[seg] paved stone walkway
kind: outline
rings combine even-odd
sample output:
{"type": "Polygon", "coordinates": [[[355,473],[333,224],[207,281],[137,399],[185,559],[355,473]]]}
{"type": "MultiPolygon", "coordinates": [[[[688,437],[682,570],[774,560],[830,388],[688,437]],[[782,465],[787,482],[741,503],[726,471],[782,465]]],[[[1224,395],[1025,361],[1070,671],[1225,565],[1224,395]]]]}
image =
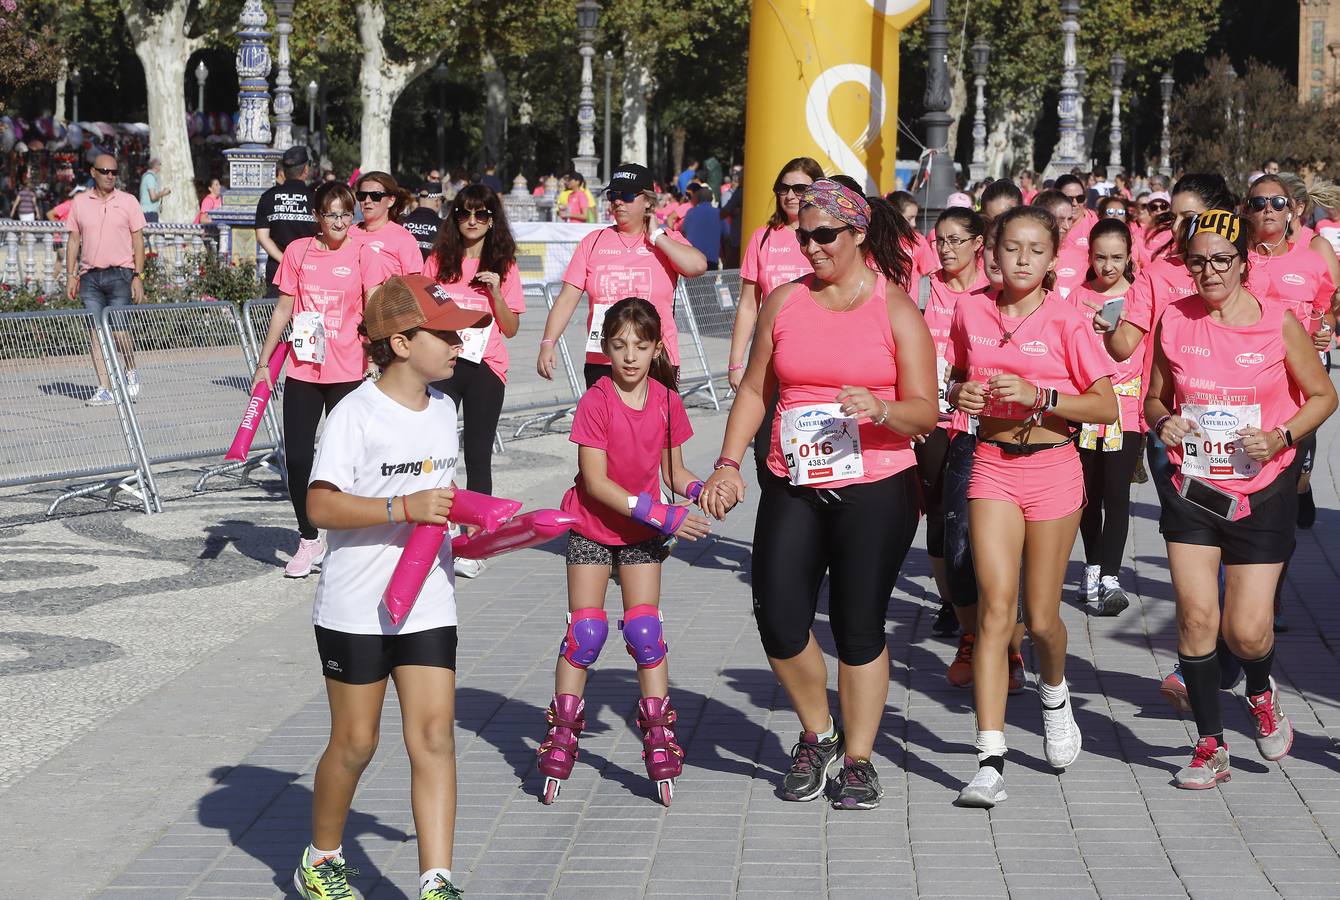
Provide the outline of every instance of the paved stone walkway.
{"type": "MultiPolygon", "coordinates": [[[[1340,895],[1339,664],[1330,640],[1340,633],[1335,588],[1340,558],[1325,542],[1340,530],[1333,426],[1322,437],[1316,484],[1321,511],[1288,576],[1289,633],[1280,636],[1277,676],[1298,735],[1292,755],[1278,765],[1257,759],[1240,702],[1225,702],[1235,778],[1220,790],[1189,794],[1169,787],[1170,774],[1188,757],[1190,732],[1156,692],[1175,659],[1171,596],[1151,489],[1140,487],[1124,580],[1135,602],[1119,619],[1092,618],[1067,595],[1071,682],[1086,748],[1078,763],[1059,778],[1043,761],[1036,694],[1013,697],[1008,716],[1010,800],[989,813],[950,805],[973,769],[971,696],[942,679],[955,645],[929,636],[934,590],[919,540],[890,606],[891,696],[874,755],[887,795],[877,811],[838,813],[821,804],[784,804],[775,793],[798,727],[760,652],[746,585],[755,496],[703,545],[680,545],[664,573],[672,687],[688,762],[671,810],[657,805],[641,763],[633,663],[612,639],[591,680],[581,760],[555,806],[541,807],[535,759],[566,602],[559,546],[509,555],[460,588],[461,629],[457,737],[461,792],[455,869],[470,898],[805,897],[1335,897],[1340,895]]],[[[2,897],[263,898],[290,896],[292,867],[308,836],[311,778],[329,724],[307,621],[313,582],[288,582],[277,575],[291,536],[287,504],[273,486],[251,486],[173,502],[160,517],[117,511],[33,524],[19,499],[0,499],[9,527],[0,531],[0,843],[9,859],[0,874],[2,897]]],[[[406,762],[395,703],[387,702],[382,746],[356,799],[344,845],[369,900],[415,896],[416,864],[406,762]]],[[[572,475],[571,452],[561,437],[508,444],[524,454],[500,461],[500,490],[512,465],[529,503],[553,504],[572,475]]],[[[703,416],[689,458],[701,468],[714,456],[724,417],[703,416]]],[[[817,632],[832,655],[823,606],[817,632]]]]}

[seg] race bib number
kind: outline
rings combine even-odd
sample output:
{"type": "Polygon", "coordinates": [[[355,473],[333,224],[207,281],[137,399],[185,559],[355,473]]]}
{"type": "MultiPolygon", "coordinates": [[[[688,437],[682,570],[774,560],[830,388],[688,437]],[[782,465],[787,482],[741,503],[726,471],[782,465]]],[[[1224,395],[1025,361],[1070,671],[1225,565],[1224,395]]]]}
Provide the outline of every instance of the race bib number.
{"type": "Polygon", "coordinates": [[[862,478],[864,472],[858,424],[855,418],[841,415],[839,403],[802,406],[782,411],[781,446],[791,483],[798,486],[815,485],[836,481],[862,478]]]}
{"type": "Polygon", "coordinates": [[[1182,474],[1208,480],[1244,479],[1253,477],[1261,471],[1261,464],[1248,456],[1237,433],[1241,428],[1249,426],[1259,428],[1261,424],[1260,404],[1223,405],[1185,404],[1181,409],[1179,415],[1196,423],[1196,429],[1185,436],[1182,443],[1183,457],[1181,468],[1182,474]]]}
{"type": "Polygon", "coordinates": [[[495,323],[491,321],[487,326],[463,329],[459,333],[463,341],[463,345],[459,355],[460,358],[477,364],[481,362],[493,331],[495,323]]]}
{"type": "Polygon", "coordinates": [[[606,314],[613,304],[605,303],[594,303],[592,310],[592,316],[586,346],[586,353],[604,354],[603,345],[603,324],[606,314]]]}
{"type": "Polygon", "coordinates": [[[937,353],[936,362],[937,384],[939,403],[939,410],[941,417],[947,417],[952,414],[953,408],[948,401],[947,385],[950,368],[944,356],[937,353]]]}
{"type": "Polygon", "coordinates": [[[323,313],[315,311],[306,311],[295,314],[292,319],[291,336],[292,347],[295,357],[301,361],[314,364],[323,364],[326,357],[326,334],[323,313]]]}

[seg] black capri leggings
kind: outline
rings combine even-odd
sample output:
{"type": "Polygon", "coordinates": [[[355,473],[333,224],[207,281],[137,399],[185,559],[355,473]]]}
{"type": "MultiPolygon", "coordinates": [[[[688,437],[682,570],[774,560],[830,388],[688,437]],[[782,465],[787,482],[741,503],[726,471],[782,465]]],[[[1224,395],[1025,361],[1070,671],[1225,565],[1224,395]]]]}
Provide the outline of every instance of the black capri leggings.
{"type": "Polygon", "coordinates": [[[505,396],[505,385],[489,366],[458,358],[452,378],[436,382],[432,385],[457,403],[458,411],[464,406],[462,446],[467,477],[467,489],[479,493],[493,495],[491,465],[495,437],[505,396]]]}
{"type": "Polygon", "coordinates": [[[949,433],[947,429],[936,427],[926,438],[925,442],[914,445],[917,461],[917,468],[927,520],[926,546],[928,557],[943,559],[945,555],[944,485],[949,444],[949,433]]]}
{"type": "Polygon", "coordinates": [[[1118,576],[1129,530],[1131,481],[1141,450],[1141,434],[1127,431],[1122,434],[1122,448],[1115,451],[1080,449],[1079,453],[1083,470],[1087,503],[1081,516],[1080,527],[1087,565],[1100,565],[1102,576],[1118,576]]]}
{"type": "Polygon", "coordinates": [[[754,613],[764,649],[771,658],[788,659],[802,652],[809,642],[824,572],[830,576],[829,620],[839,659],[849,666],[873,662],[886,647],[886,615],[890,596],[918,525],[918,488],[914,468],[883,479],[832,490],[793,486],[786,480],[768,471],[763,482],[754,538],[752,588],[754,613]]]}
{"type": "Polygon", "coordinates": [[[284,384],[283,410],[284,456],[290,496],[301,537],[312,541],[318,536],[318,530],[308,519],[306,505],[309,481],[314,462],[316,434],[323,410],[328,415],[338,402],[358,387],[362,381],[320,384],[288,377],[284,384]]]}

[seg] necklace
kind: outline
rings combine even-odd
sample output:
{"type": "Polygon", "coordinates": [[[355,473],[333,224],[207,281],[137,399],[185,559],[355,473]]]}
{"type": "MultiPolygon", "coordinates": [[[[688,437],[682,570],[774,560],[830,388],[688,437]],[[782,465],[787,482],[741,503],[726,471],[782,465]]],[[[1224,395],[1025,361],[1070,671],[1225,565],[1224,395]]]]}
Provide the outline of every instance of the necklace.
{"type": "Polygon", "coordinates": [[[1007,331],[1004,326],[1003,321],[1003,314],[1001,313],[999,305],[997,305],[997,312],[998,326],[1001,332],[1001,337],[998,343],[999,348],[1006,346],[1018,331],[1041,307],[1045,301],[1045,296],[1043,302],[1023,317],[1013,329],[1007,331]]]}
{"type": "Polygon", "coordinates": [[[864,273],[860,277],[860,281],[852,297],[845,306],[840,309],[836,309],[825,307],[823,308],[836,312],[845,312],[850,309],[864,288],[864,273]]]}

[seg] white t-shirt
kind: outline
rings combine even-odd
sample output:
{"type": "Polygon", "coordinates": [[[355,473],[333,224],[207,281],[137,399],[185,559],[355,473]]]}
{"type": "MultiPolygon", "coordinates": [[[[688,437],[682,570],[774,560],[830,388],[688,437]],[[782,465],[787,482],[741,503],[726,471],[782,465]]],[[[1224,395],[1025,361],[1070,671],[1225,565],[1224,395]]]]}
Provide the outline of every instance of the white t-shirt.
{"type": "MultiPolygon", "coordinates": [[[[365,382],[337,404],[328,417],[317,452],[309,483],[326,482],[349,494],[365,497],[399,496],[452,484],[459,455],[455,404],[438,391],[429,388],[429,403],[424,411],[412,411],[386,395],[373,382],[365,382]]],[[[347,530],[330,530],[327,539],[329,548],[315,596],[313,623],[327,629],[353,634],[393,634],[412,633],[457,624],[450,540],[446,540],[412,610],[398,627],[392,625],[381,599],[414,525],[399,523],[347,530]]]]}

